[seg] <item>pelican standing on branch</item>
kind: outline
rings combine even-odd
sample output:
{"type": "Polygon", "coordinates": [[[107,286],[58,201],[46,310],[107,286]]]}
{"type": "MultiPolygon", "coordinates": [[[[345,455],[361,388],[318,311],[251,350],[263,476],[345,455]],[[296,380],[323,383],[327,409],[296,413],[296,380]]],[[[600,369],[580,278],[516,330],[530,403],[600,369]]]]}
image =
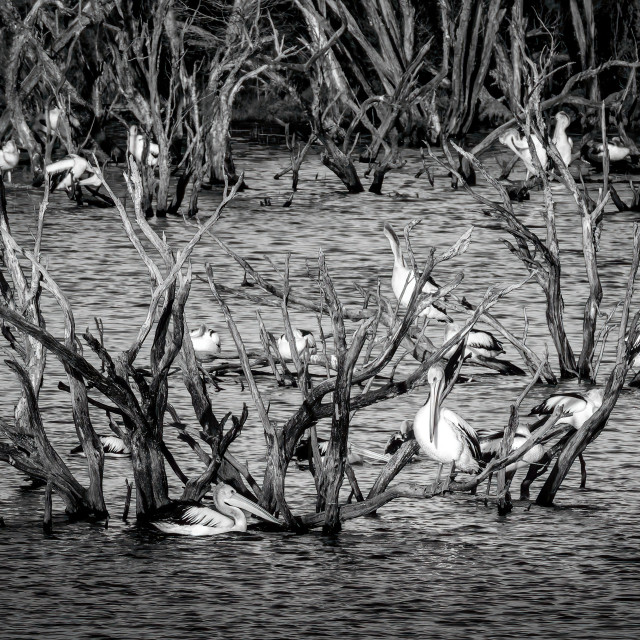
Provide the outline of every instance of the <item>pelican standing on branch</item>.
{"type": "Polygon", "coordinates": [[[176,502],[161,510],[156,518],[149,523],[161,532],[169,535],[210,536],[235,531],[243,532],[247,531],[247,521],[243,509],[267,521],[277,524],[281,524],[278,520],[258,505],[238,493],[230,486],[219,482],[213,489],[213,501],[217,510],[196,503],[176,502]]]}
{"type": "MultiPolygon", "coordinates": [[[[401,307],[407,307],[416,286],[416,273],[408,268],[404,259],[398,237],[390,223],[384,222],[384,235],[388,238],[394,257],[394,263],[392,275],[392,290],[401,307]]],[[[420,316],[434,319],[441,322],[452,322],[445,309],[436,302],[421,311],[420,316]]],[[[422,293],[430,295],[435,293],[439,288],[434,279],[430,277],[423,287],[422,293]]]]}
{"type": "Polygon", "coordinates": [[[440,464],[436,480],[438,484],[444,464],[451,464],[451,469],[442,491],[447,489],[450,481],[456,469],[469,473],[477,473],[480,467],[479,462],[481,455],[480,444],[476,432],[463,418],[453,411],[439,406],[443,386],[445,378],[444,366],[439,362],[430,367],[427,377],[431,390],[427,403],[416,412],[413,424],[413,431],[423,453],[440,464]]]}

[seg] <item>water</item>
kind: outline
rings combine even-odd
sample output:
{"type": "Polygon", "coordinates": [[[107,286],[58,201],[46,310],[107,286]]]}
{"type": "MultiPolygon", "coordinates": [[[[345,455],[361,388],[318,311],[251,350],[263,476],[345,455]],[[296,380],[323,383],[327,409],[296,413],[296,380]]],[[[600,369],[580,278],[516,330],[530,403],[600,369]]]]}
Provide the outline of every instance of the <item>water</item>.
{"type": "MultiPolygon", "coordinates": [[[[295,637],[426,637],[629,638],[638,636],[638,461],[635,448],[639,395],[625,389],[605,432],[587,451],[588,491],[579,491],[579,468],[572,469],[551,510],[516,501],[514,512],[502,518],[479,498],[464,495],[421,501],[397,500],[384,507],[377,517],[349,521],[338,537],[253,532],[202,539],[165,538],[140,531],[118,519],[124,504],[124,479],[132,476],[129,460],[107,460],[104,489],[112,519],[107,527],[65,521],[61,502],[54,496],[54,536],[42,537],[42,492],[23,490],[21,477],[4,464],[0,472],[0,514],[8,525],[0,531],[0,637],[32,637],[43,630],[51,638],[295,637]]],[[[286,251],[291,251],[293,285],[314,292],[304,279],[307,259],[312,268],[322,247],[342,300],[357,305],[359,296],[351,283],[374,286],[378,277],[389,296],[392,258],[381,224],[388,219],[398,231],[415,216],[423,220],[412,236],[416,256],[424,256],[428,245],[443,249],[474,224],[473,244],[463,258],[440,266],[434,276],[442,283],[463,268],[465,277],[458,293],[477,303],[488,284],[510,284],[527,274],[498,239],[506,236],[466,193],[452,192],[442,171],[434,188],[410,176],[420,167],[418,154],[408,154],[409,167],[385,180],[386,196],[348,196],[314,153],[302,169],[301,188],[290,209],[280,206],[289,194],[287,177],[275,183],[271,176],[287,162],[286,150],[237,144],[236,153],[251,189],[238,197],[215,227],[216,233],[271,278],[277,278],[263,255],[282,265],[286,251]],[[268,196],[272,206],[259,205],[268,196]]],[[[94,327],[94,315],[104,319],[106,346],[113,352],[128,346],[146,310],[149,277],[123,233],[115,210],[75,209],[62,195],[53,195],[43,246],[51,272],[72,301],[78,328],[94,327]]],[[[447,402],[481,432],[506,425],[510,405],[526,382],[520,378],[503,378],[474,371],[475,383],[457,388],[447,402]]],[[[577,353],[587,284],[580,249],[579,219],[569,194],[555,185],[562,252],[567,330],[577,353]]],[[[599,258],[607,311],[621,298],[630,259],[633,213],[608,215],[599,258]]],[[[404,418],[411,418],[424,400],[421,390],[356,414],[352,440],[378,450],[404,418]]],[[[219,416],[248,402],[251,412],[245,431],[232,450],[260,479],[264,438],[248,392],[230,378],[213,398],[219,416]]],[[[548,343],[540,290],[531,282],[494,307],[494,314],[519,335],[522,331],[524,306],[529,319],[529,345],[540,354],[548,343]]],[[[42,402],[47,431],[61,453],[77,444],[65,395],[54,390],[62,374],[59,364],[50,357],[42,402]]],[[[194,280],[188,311],[191,326],[204,322],[221,330],[224,349],[232,346],[222,316],[205,283],[194,280]]],[[[15,236],[26,243],[33,229],[40,193],[15,186],[7,194],[15,236]]],[[[204,275],[204,262],[211,262],[220,283],[239,284],[243,273],[206,237],[193,255],[194,274],[204,275]]],[[[286,488],[295,512],[309,512],[313,488],[309,474],[291,466],[286,488]]],[[[261,382],[275,418],[283,422],[297,405],[300,392],[261,382]]],[[[227,299],[248,346],[259,347],[254,307],[246,302],[227,299]]],[[[176,218],[151,222],[178,249],[194,230],[176,218]]],[[[0,412],[9,418],[19,390],[5,368],[0,370],[0,412]]],[[[201,469],[190,451],[169,432],[166,439],[186,473],[195,474],[201,469]]],[[[529,202],[516,206],[524,221],[543,235],[539,192],[529,202]]],[[[433,478],[434,466],[425,460],[406,468],[400,479],[425,483],[433,478]]],[[[61,336],[63,323],[51,299],[44,299],[49,331],[61,336]]],[[[279,336],[283,323],[276,309],[264,308],[266,326],[279,336]]],[[[379,473],[379,467],[359,467],[355,470],[365,491],[379,473]]],[[[293,325],[315,329],[314,317],[294,310],[293,325]]],[[[200,199],[203,216],[216,207],[218,195],[205,192],[200,199]]],[[[525,402],[525,410],[541,400],[550,390],[536,387],[525,402]]],[[[174,382],[179,411],[186,417],[189,401],[174,382]]],[[[65,457],[72,471],[84,480],[83,460],[65,457]]],[[[108,433],[104,418],[93,414],[99,432],[108,433]]],[[[609,369],[613,352],[608,348],[600,381],[609,369]]],[[[179,482],[170,475],[172,495],[180,495],[179,482]]],[[[432,327],[429,336],[440,340],[442,327],[432,327]]],[[[109,172],[123,194],[117,169],[109,172]]]]}

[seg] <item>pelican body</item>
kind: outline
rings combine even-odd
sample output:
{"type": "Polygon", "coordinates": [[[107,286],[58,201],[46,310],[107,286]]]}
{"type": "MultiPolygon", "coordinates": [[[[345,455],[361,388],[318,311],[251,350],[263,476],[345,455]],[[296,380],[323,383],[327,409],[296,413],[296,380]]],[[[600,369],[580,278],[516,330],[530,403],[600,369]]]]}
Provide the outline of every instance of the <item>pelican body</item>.
{"type": "MultiPolygon", "coordinates": [[[[416,274],[406,265],[398,237],[390,223],[384,222],[384,235],[388,238],[394,257],[394,263],[391,283],[393,292],[401,307],[407,307],[415,289],[416,283],[416,274]]],[[[437,320],[443,322],[452,322],[451,318],[447,314],[445,308],[435,303],[421,310],[420,316],[437,320]]],[[[436,282],[430,277],[423,287],[422,292],[429,295],[434,294],[439,288],[436,282]]]]}
{"type": "MultiPolygon", "coordinates": [[[[505,353],[502,343],[496,339],[494,335],[487,331],[472,329],[468,334],[464,357],[473,359],[478,357],[489,358],[494,358],[505,353]]],[[[445,326],[445,341],[447,341],[455,335],[461,327],[456,323],[452,323],[445,326]]],[[[452,354],[457,347],[454,346],[449,353],[452,354]]]]}
{"type": "Polygon", "coordinates": [[[171,535],[211,536],[234,531],[244,532],[247,530],[247,521],[243,509],[265,520],[277,524],[281,523],[258,505],[238,493],[230,486],[224,483],[218,483],[213,490],[213,499],[216,509],[204,506],[198,503],[182,502],[176,502],[171,504],[160,513],[158,518],[149,523],[163,533],[171,535]]]}
{"type": "MultiPolygon", "coordinates": [[[[131,451],[122,438],[114,435],[101,435],[99,436],[105,456],[105,458],[127,458],[131,457],[131,451]]],[[[84,456],[83,450],[81,445],[80,445],[70,451],[70,454],[84,456]]]]}
{"type": "Polygon", "coordinates": [[[564,111],[560,111],[555,116],[555,120],[556,122],[552,140],[562,159],[565,165],[569,166],[571,162],[572,156],[573,142],[567,135],[566,131],[571,121],[568,115],[564,111]]]}
{"type": "Polygon", "coordinates": [[[580,428],[597,410],[601,406],[603,399],[603,391],[600,389],[593,389],[584,394],[574,393],[554,394],[538,405],[533,407],[529,415],[550,415],[557,406],[562,406],[563,414],[559,422],[571,425],[576,429],[580,428]]]}
{"type": "Polygon", "coordinates": [[[219,334],[211,329],[207,329],[206,324],[202,324],[196,329],[190,331],[190,335],[195,353],[197,357],[207,357],[219,355],[221,351],[221,344],[219,334]]]}
{"type": "MultiPolygon", "coordinates": [[[[317,354],[317,348],[314,336],[310,331],[293,328],[292,330],[295,341],[295,347],[298,355],[302,357],[305,352],[310,355],[317,354]]],[[[278,351],[282,359],[286,361],[293,361],[290,345],[285,333],[281,335],[277,342],[278,351]]]]}
{"type": "Polygon", "coordinates": [[[45,167],[45,173],[52,178],[52,190],[65,189],[68,193],[74,191],[74,183],[78,182],[85,172],[93,173],[94,170],[86,159],[76,154],[70,154],[64,158],[45,167]]]}
{"type": "MultiPolygon", "coordinates": [[[[349,441],[347,452],[347,461],[352,465],[373,464],[377,462],[387,463],[389,456],[377,453],[369,449],[364,448],[349,441]]],[[[313,455],[311,443],[311,437],[300,439],[294,451],[294,457],[300,462],[305,462],[311,459],[313,455]]],[[[321,438],[318,438],[318,449],[321,456],[325,456],[328,449],[329,442],[321,438]]]]}
{"type": "MultiPolygon", "coordinates": [[[[532,157],[526,137],[521,136],[516,128],[509,128],[499,137],[499,141],[504,145],[511,149],[523,162],[527,169],[527,173],[526,178],[528,179],[531,174],[538,175],[538,171],[532,161],[532,157]]],[[[531,137],[536,154],[543,169],[546,168],[548,160],[547,154],[541,142],[533,133],[531,137]]]]}
{"type": "Polygon", "coordinates": [[[141,164],[144,152],[145,144],[148,145],[146,164],[151,167],[156,166],[158,162],[159,152],[159,148],[158,144],[151,142],[147,142],[144,135],[138,132],[138,129],[136,125],[131,125],[128,138],[128,151],[140,165],[141,164]]]}
{"type": "Polygon", "coordinates": [[[428,402],[416,412],[413,424],[413,431],[422,451],[428,457],[440,463],[441,467],[445,464],[450,464],[460,471],[471,473],[478,473],[480,466],[478,461],[481,456],[480,444],[476,432],[465,420],[452,410],[439,406],[441,392],[444,385],[444,369],[441,363],[436,363],[429,370],[427,375],[431,390],[428,402]]]}
{"type": "MultiPolygon", "coordinates": [[[[499,455],[501,443],[504,437],[504,429],[485,436],[480,439],[480,447],[482,454],[482,458],[486,463],[499,455]]],[[[540,444],[536,444],[526,452],[524,456],[517,461],[508,465],[505,470],[508,473],[514,472],[521,467],[536,463],[541,459],[545,452],[544,447],[540,444]]],[[[531,433],[528,427],[524,425],[518,425],[514,437],[510,452],[516,451],[530,438],[531,433]]]]}
{"type": "Polygon", "coordinates": [[[8,182],[11,182],[11,172],[17,165],[19,161],[19,151],[14,141],[10,140],[3,144],[2,148],[0,151],[0,172],[3,176],[5,172],[7,172],[8,182]]]}

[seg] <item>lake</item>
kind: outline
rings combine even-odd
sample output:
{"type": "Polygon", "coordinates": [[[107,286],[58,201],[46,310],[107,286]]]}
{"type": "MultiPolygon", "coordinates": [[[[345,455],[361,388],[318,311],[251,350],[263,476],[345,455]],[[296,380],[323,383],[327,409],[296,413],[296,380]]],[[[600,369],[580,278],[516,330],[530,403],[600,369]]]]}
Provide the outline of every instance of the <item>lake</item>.
{"type": "MultiPolygon", "coordinates": [[[[421,501],[398,500],[383,507],[376,517],[348,521],[339,537],[253,531],[200,540],[166,537],[138,530],[133,521],[121,522],[126,478],[133,478],[129,460],[106,460],[105,492],[111,517],[108,527],[65,521],[62,502],[54,496],[54,536],[42,535],[43,491],[25,491],[23,478],[7,465],[0,466],[0,513],[7,526],[0,530],[0,637],[103,638],[257,637],[432,638],[635,638],[640,634],[639,521],[637,423],[640,394],[625,388],[605,431],[585,452],[589,476],[586,491],[579,490],[579,466],[575,464],[551,509],[516,501],[513,511],[503,518],[479,496],[462,494],[421,501]]],[[[238,196],[212,230],[271,278],[278,278],[264,256],[282,266],[286,252],[292,252],[292,285],[315,295],[306,278],[307,260],[312,268],[322,248],[342,301],[358,304],[354,282],[369,288],[379,280],[388,296],[393,258],[381,225],[389,219],[398,232],[415,217],[423,220],[411,236],[416,257],[425,259],[428,245],[445,249],[473,224],[473,240],[465,256],[437,267],[433,275],[441,284],[464,269],[458,293],[477,303],[489,285],[519,282],[527,272],[499,240],[505,235],[468,193],[452,191],[444,171],[436,170],[436,185],[412,177],[421,165],[418,152],[407,152],[408,167],[386,177],[383,196],[349,195],[313,150],[301,171],[300,186],[290,208],[281,207],[291,190],[288,175],[276,182],[272,176],[288,162],[287,149],[239,141],[235,145],[236,162],[250,188],[238,196]]],[[[148,274],[125,235],[115,209],[78,208],[62,194],[52,194],[42,247],[51,272],[72,302],[79,331],[103,318],[106,347],[114,353],[130,344],[148,305],[148,274]]],[[[553,186],[562,256],[566,327],[576,353],[580,350],[583,307],[588,290],[581,249],[580,219],[571,195],[558,183],[553,186]]],[[[481,433],[506,426],[511,405],[528,379],[498,376],[473,368],[474,383],[458,386],[446,401],[481,433]]],[[[631,255],[634,213],[617,213],[608,205],[599,257],[605,312],[623,296],[631,255]]],[[[351,441],[381,451],[388,437],[423,404],[427,394],[421,389],[356,414],[351,432],[351,441]]],[[[219,417],[248,403],[251,417],[231,451],[261,479],[265,439],[248,391],[230,376],[212,396],[219,417]]],[[[541,355],[548,344],[554,369],[557,365],[544,318],[544,299],[536,283],[528,283],[495,306],[493,313],[520,336],[525,306],[529,322],[528,344],[541,355]]],[[[48,435],[63,455],[77,444],[66,396],[55,388],[64,375],[59,364],[50,357],[41,402],[48,435]]],[[[23,187],[19,176],[6,195],[14,234],[27,245],[34,228],[41,191],[23,187]]],[[[192,328],[203,322],[220,331],[223,350],[234,347],[222,315],[206,285],[195,278],[187,311],[192,328]]],[[[210,262],[220,283],[239,286],[243,275],[211,238],[204,238],[193,254],[194,274],[204,275],[204,263],[210,262]]],[[[313,484],[310,474],[291,465],[286,488],[296,514],[312,509],[313,484]]],[[[285,421],[300,401],[299,391],[260,380],[275,420],[285,421]]],[[[259,348],[255,305],[238,299],[226,298],[247,345],[259,348]]],[[[150,221],[178,249],[192,236],[195,227],[179,218],[150,221]]],[[[514,205],[523,221],[543,236],[542,192],[533,192],[529,202],[514,205]]],[[[0,370],[0,412],[9,420],[20,391],[6,366],[0,370]]],[[[195,474],[201,468],[195,456],[167,429],[166,440],[185,472],[195,474]]],[[[435,477],[436,465],[424,459],[404,469],[399,479],[426,484],[435,477]]],[[[62,335],[61,316],[48,296],[43,304],[50,332],[62,335]]],[[[284,330],[279,312],[265,306],[262,314],[268,329],[279,335],[284,330]]],[[[366,491],[380,471],[380,466],[355,467],[361,487],[366,491]]],[[[206,191],[199,197],[202,217],[214,210],[220,194],[206,191]]],[[[523,414],[553,391],[538,385],[525,400],[523,414]]],[[[313,315],[292,311],[293,325],[318,331],[313,315]]],[[[176,378],[172,383],[181,415],[188,415],[189,400],[176,378]]],[[[65,456],[71,470],[84,480],[84,459],[65,456]]],[[[597,381],[603,385],[614,355],[610,344],[597,381]]],[[[117,193],[125,193],[120,169],[108,168],[117,193]]],[[[93,416],[98,432],[109,433],[106,421],[97,411],[93,416]]],[[[436,323],[427,334],[440,342],[444,329],[436,323]]],[[[172,496],[180,495],[180,482],[170,474],[172,496]]],[[[495,200],[495,194],[483,182],[477,191],[495,200]]],[[[508,345],[506,355],[520,365],[515,351],[508,345]]],[[[630,189],[620,185],[620,197],[629,200],[630,189]]],[[[487,162],[497,174],[497,165],[489,153],[487,162]]],[[[577,390],[577,383],[565,383],[559,388],[577,390]]],[[[541,481],[532,486],[534,499],[541,481]]]]}

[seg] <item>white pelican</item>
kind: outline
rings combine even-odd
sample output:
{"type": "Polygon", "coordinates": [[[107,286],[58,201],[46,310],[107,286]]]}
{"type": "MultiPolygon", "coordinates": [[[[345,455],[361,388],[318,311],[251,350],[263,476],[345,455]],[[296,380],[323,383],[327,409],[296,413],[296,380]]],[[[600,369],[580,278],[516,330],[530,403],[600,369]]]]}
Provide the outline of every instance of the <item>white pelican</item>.
{"type": "MultiPolygon", "coordinates": [[[[373,464],[377,462],[381,462],[386,463],[390,456],[381,454],[365,448],[348,441],[347,457],[347,461],[352,465],[373,464]]],[[[300,462],[308,462],[312,457],[311,437],[307,437],[300,440],[296,446],[294,453],[294,457],[300,462]]],[[[329,442],[322,438],[318,438],[318,448],[321,456],[325,456],[328,448],[329,442]]]]}
{"type": "Polygon", "coordinates": [[[479,462],[481,452],[478,437],[474,429],[461,417],[450,409],[440,407],[439,402],[444,380],[444,366],[439,362],[430,367],[427,376],[431,389],[430,397],[425,405],[419,409],[414,418],[413,427],[415,437],[419,444],[422,452],[428,457],[440,463],[436,484],[439,480],[444,463],[451,464],[451,472],[446,482],[447,487],[450,478],[456,468],[464,472],[477,473],[480,467],[479,462]]]}
{"type": "Polygon", "coordinates": [[[567,167],[570,165],[572,156],[573,142],[567,135],[566,130],[570,124],[571,120],[567,113],[563,111],[559,111],[554,117],[556,122],[552,140],[558,151],[563,161],[567,167]]]}
{"type": "MultiPolygon", "coordinates": [[[[526,180],[531,174],[536,175],[539,173],[532,162],[532,157],[526,137],[521,136],[516,128],[509,128],[499,137],[499,141],[504,145],[511,149],[523,162],[527,169],[526,180]]],[[[531,134],[534,149],[543,169],[546,168],[548,159],[547,154],[540,140],[533,134],[531,134]]]]}
{"type": "MultiPolygon", "coordinates": [[[[390,223],[384,222],[384,235],[388,238],[394,257],[394,263],[391,282],[393,293],[403,308],[408,305],[416,285],[416,274],[408,268],[404,259],[398,237],[390,223]]],[[[451,318],[446,314],[446,310],[436,302],[423,310],[419,315],[427,318],[431,318],[443,322],[452,322],[451,318]]],[[[423,287],[422,292],[429,295],[435,293],[439,288],[434,279],[430,277],[423,287]]]]}
{"type": "MultiPolygon", "coordinates": [[[[138,133],[138,129],[136,125],[131,125],[128,138],[128,151],[136,160],[139,164],[141,163],[145,145],[145,135],[138,133]]],[[[147,165],[152,167],[158,164],[159,148],[158,144],[149,141],[148,144],[147,161],[146,159],[147,165]]]]}
{"type": "MultiPolygon", "coordinates": [[[[630,155],[630,151],[629,147],[624,146],[621,139],[618,137],[614,137],[607,144],[610,162],[618,162],[623,160],[630,155]]],[[[603,159],[604,157],[604,144],[600,143],[595,146],[598,158],[603,159]]]]}
{"type": "MultiPolygon", "coordinates": [[[[480,447],[484,461],[488,462],[499,455],[501,445],[504,435],[504,429],[487,435],[480,438],[480,447]]],[[[537,463],[541,459],[545,452],[544,447],[540,444],[536,444],[519,460],[509,465],[505,469],[507,473],[511,473],[522,467],[537,463]]],[[[531,433],[528,427],[524,425],[518,425],[514,437],[510,452],[517,450],[530,438],[531,433]]]]}
{"type": "MultiPolygon", "coordinates": [[[[317,354],[317,348],[314,336],[310,331],[292,328],[293,335],[295,340],[295,349],[301,358],[305,352],[310,355],[317,354]]],[[[286,361],[292,361],[292,356],[291,349],[285,333],[277,340],[277,348],[282,359],[286,361]]]]}
{"type": "Polygon", "coordinates": [[[201,324],[198,328],[190,331],[190,335],[195,353],[199,357],[214,356],[221,353],[221,344],[219,334],[211,329],[207,329],[206,324],[201,324]]]}
{"type": "MultiPolygon", "coordinates": [[[[131,451],[122,438],[114,435],[101,435],[99,436],[103,449],[106,458],[126,458],[131,457],[131,451]]],[[[83,450],[81,444],[70,451],[70,454],[84,456],[83,450]]]]}
{"type": "Polygon", "coordinates": [[[219,482],[213,489],[213,500],[217,510],[195,503],[187,503],[175,502],[161,512],[158,518],[149,523],[164,534],[199,536],[211,536],[233,531],[243,532],[247,530],[247,521],[242,509],[246,510],[263,519],[276,524],[281,524],[277,519],[253,502],[238,493],[230,486],[219,482]]]}
{"type": "Polygon", "coordinates": [[[52,190],[57,190],[63,188],[69,193],[73,191],[74,183],[78,182],[82,175],[87,171],[94,172],[86,159],[76,154],[70,154],[64,158],[45,167],[45,174],[49,176],[59,176],[59,178],[52,182],[52,190]]]}
{"type": "Polygon", "coordinates": [[[563,414],[561,418],[558,422],[568,424],[572,426],[576,429],[580,428],[584,422],[594,414],[601,405],[603,400],[603,391],[600,389],[593,389],[584,394],[567,392],[563,394],[554,394],[538,405],[533,407],[529,415],[550,415],[557,406],[562,406],[563,414]]]}
{"type": "Polygon", "coordinates": [[[10,140],[5,142],[0,151],[0,172],[3,176],[5,172],[7,172],[9,184],[11,181],[11,172],[17,165],[19,161],[19,151],[14,141],[10,140]]]}

